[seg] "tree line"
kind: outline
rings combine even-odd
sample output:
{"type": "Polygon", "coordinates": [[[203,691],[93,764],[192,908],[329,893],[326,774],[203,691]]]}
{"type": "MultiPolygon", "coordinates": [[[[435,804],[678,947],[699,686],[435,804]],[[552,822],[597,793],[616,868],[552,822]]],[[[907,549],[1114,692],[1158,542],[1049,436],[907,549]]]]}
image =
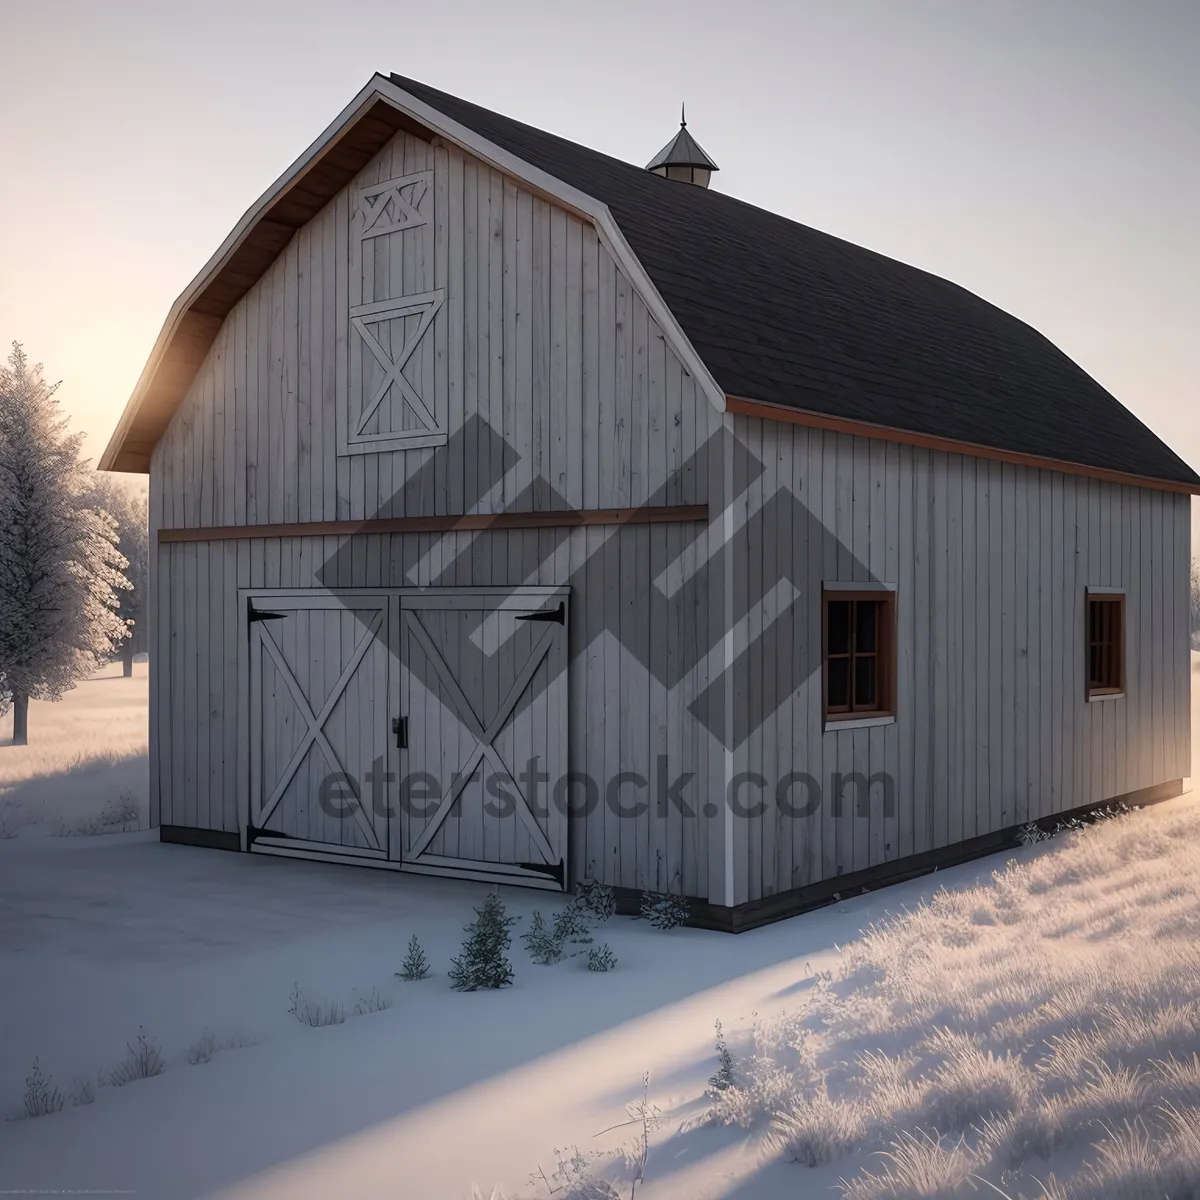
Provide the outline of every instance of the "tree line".
{"type": "Polygon", "coordinates": [[[55,396],[57,386],[46,383],[40,364],[31,364],[20,344],[14,342],[6,367],[0,367],[0,717],[13,710],[13,743],[27,744],[29,700],[54,700],[105,663],[121,656],[125,676],[131,675],[134,655],[146,649],[144,612],[148,561],[147,503],[145,494],[97,471],[81,455],[83,434],[71,431],[55,396]]]}

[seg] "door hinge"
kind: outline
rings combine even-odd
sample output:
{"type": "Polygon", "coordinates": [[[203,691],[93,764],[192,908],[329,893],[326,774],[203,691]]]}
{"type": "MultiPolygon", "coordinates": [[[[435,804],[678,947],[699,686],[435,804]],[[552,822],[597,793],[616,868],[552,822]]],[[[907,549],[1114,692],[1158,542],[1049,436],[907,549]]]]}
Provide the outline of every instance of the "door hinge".
{"type": "Polygon", "coordinates": [[[556,608],[518,615],[516,620],[550,622],[565,626],[565,601],[560,601],[556,608]]]}
{"type": "Polygon", "coordinates": [[[561,858],[557,864],[536,863],[524,862],[517,864],[521,869],[546,875],[556,879],[561,889],[565,884],[565,863],[561,858]]]}
{"type": "Polygon", "coordinates": [[[248,824],[247,829],[247,846],[251,846],[258,837],[268,837],[284,839],[290,837],[285,832],[256,827],[252,824],[248,824]]]}
{"type": "Polygon", "coordinates": [[[248,610],[248,623],[259,621],[276,620],[285,618],[288,614],[261,610],[255,608],[253,600],[248,598],[247,602],[248,610]]]}

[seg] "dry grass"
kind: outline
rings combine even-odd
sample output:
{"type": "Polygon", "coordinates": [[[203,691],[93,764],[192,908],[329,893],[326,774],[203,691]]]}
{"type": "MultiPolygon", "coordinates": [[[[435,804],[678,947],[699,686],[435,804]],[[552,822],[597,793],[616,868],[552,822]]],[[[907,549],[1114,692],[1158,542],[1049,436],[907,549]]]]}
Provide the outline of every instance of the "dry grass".
{"type": "Polygon", "coordinates": [[[928,903],[875,925],[843,950],[840,971],[816,984],[808,1010],[754,1031],[733,1045],[732,1088],[713,1093],[710,1120],[760,1130],[777,1154],[810,1166],[844,1160],[846,1200],[973,1195],[1099,1200],[1200,1196],[1200,857],[1200,806],[1179,805],[1172,809],[1133,813],[1057,838],[1034,859],[1010,862],[979,887],[936,893],[928,903]]]}

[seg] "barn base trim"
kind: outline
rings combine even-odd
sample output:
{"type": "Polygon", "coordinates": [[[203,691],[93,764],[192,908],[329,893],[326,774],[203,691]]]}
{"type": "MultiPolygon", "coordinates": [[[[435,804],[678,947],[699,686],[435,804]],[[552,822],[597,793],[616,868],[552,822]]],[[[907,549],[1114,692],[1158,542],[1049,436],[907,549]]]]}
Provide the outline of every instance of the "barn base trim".
{"type": "Polygon", "coordinates": [[[238,833],[164,824],[159,827],[160,842],[194,846],[205,848],[236,851],[241,851],[241,839],[238,833]]]}
{"type": "MultiPolygon", "coordinates": [[[[910,856],[731,907],[689,897],[689,926],[738,934],[822,907],[862,892],[896,884],[1014,847],[1024,822],[988,834],[917,855],[910,856]]],[[[1116,803],[1145,807],[1183,794],[1182,778],[1043,817],[1032,823],[1048,833],[1061,821],[1085,816],[1116,803]]],[[[631,915],[639,912],[641,893],[635,889],[617,888],[617,913],[631,915]]]]}

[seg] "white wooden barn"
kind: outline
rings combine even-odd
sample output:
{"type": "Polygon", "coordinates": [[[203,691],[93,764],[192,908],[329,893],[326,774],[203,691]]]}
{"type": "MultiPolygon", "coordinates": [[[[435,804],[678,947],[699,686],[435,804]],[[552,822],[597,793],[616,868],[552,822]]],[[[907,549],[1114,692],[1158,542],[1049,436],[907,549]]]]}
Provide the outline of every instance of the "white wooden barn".
{"type": "Polygon", "coordinates": [[[951,283],[731,198],[707,185],[716,167],[684,128],[647,169],[616,160],[403,78],[376,76],[246,215],[173,307],[100,466],[149,473],[151,494],[151,806],[163,840],[557,889],[594,877],[623,888],[685,893],[699,921],[732,930],[1005,845],[1023,824],[1122,798],[1142,803],[1178,793],[1189,773],[1188,564],[1194,472],[1098,384],[1033,329],[951,283]]]}

